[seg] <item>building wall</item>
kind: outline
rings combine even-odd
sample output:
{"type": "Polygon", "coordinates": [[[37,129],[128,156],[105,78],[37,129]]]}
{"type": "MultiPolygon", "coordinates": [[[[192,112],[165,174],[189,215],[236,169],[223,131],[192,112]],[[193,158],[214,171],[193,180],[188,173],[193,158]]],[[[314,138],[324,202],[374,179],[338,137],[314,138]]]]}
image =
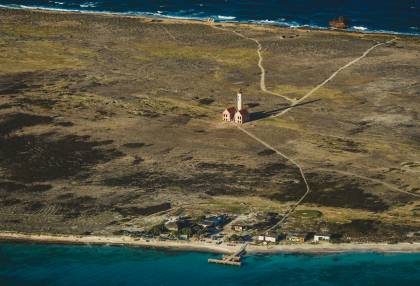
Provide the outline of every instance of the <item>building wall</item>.
{"type": "Polygon", "coordinates": [[[316,242],[324,240],[330,240],[330,237],[328,236],[315,235],[314,238],[314,242],[316,242]]]}
{"type": "Polygon", "coordinates": [[[226,121],[231,121],[232,119],[231,115],[226,109],[222,114],[223,120],[226,121]]]}
{"type": "Polygon", "coordinates": [[[242,124],[244,122],[242,116],[239,112],[237,112],[234,117],[234,119],[235,123],[242,124]]]}
{"type": "Polygon", "coordinates": [[[292,242],[303,243],[304,243],[304,238],[300,237],[288,237],[287,240],[292,242]]]}

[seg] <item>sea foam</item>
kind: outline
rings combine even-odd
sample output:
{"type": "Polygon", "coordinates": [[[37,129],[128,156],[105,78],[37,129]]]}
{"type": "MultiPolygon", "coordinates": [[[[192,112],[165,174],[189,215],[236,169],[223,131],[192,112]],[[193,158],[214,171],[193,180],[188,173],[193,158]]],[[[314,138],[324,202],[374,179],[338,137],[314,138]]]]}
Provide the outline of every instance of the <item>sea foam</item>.
{"type": "Polygon", "coordinates": [[[86,2],[79,5],[81,8],[95,8],[98,3],[94,2],[86,2]]]}
{"type": "Polygon", "coordinates": [[[368,28],[361,26],[353,26],[352,28],[356,30],[364,31],[368,30],[368,28]]]}
{"type": "Polygon", "coordinates": [[[234,16],[228,16],[218,15],[217,18],[223,20],[233,20],[237,18],[234,16]]]}

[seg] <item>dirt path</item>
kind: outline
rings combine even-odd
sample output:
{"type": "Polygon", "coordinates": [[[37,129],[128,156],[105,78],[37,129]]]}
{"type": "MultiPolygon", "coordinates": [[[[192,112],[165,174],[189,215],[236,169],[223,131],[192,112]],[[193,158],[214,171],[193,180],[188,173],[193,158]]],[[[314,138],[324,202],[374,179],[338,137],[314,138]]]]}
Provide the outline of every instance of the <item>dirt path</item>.
{"type": "Polygon", "coordinates": [[[330,81],[339,73],[345,69],[356,63],[367,56],[371,51],[380,46],[383,45],[390,43],[396,40],[397,38],[398,37],[394,37],[394,38],[386,42],[378,43],[367,50],[359,57],[351,61],[337,70],[328,78],[314,88],[302,97],[294,102],[292,104],[290,107],[275,115],[270,116],[273,117],[278,117],[283,115],[289,111],[295,106],[301,103],[308,98],[318,90],[330,81]]]}
{"type": "Polygon", "coordinates": [[[266,71],[263,65],[262,46],[262,44],[257,39],[248,37],[234,30],[225,29],[220,27],[215,26],[211,26],[212,28],[233,33],[244,39],[252,41],[256,43],[258,48],[257,49],[257,53],[259,57],[258,66],[261,72],[260,75],[260,89],[264,92],[273,95],[281,97],[290,102],[294,103],[296,101],[284,95],[267,90],[266,85],[265,79],[266,75],[266,71]]]}
{"type": "Polygon", "coordinates": [[[306,197],[310,192],[311,190],[308,182],[302,168],[299,163],[298,163],[293,159],[289,157],[269,144],[243,128],[242,127],[238,125],[237,128],[247,135],[266,147],[266,148],[270,149],[285,159],[289,161],[293,164],[298,168],[306,188],[306,191],[301,198],[288,209],[283,217],[278,223],[267,230],[266,229],[267,232],[280,226],[286,221],[289,216],[299,205],[306,197]]]}
{"type": "Polygon", "coordinates": [[[177,39],[165,26],[161,26],[162,28],[166,33],[167,34],[175,41],[177,41],[177,39]]]}

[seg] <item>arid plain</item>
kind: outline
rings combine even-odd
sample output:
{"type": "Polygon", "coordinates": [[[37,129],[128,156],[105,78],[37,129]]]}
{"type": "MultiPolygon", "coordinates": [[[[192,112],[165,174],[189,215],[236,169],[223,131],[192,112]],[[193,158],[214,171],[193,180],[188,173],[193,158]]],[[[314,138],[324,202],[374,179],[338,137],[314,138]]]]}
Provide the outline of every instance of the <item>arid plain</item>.
{"type": "Polygon", "coordinates": [[[356,241],[420,241],[420,38],[397,35],[394,41],[379,46],[358,62],[341,71],[329,82],[281,116],[276,116],[291,104],[280,95],[293,99],[299,99],[341,67],[360,56],[373,45],[394,39],[394,35],[292,29],[266,26],[227,24],[216,28],[207,23],[109,15],[43,12],[0,9],[0,231],[39,233],[110,235],[125,229],[145,230],[173,215],[242,214],[261,212],[285,213],[307,190],[297,166],[255,140],[232,124],[222,123],[221,114],[224,108],[235,104],[236,92],[242,88],[252,121],[242,127],[298,163],[306,176],[311,190],[282,227],[284,231],[325,231],[344,234],[356,241]],[[248,38],[256,39],[261,45],[267,92],[262,91],[257,42],[248,38]]]}

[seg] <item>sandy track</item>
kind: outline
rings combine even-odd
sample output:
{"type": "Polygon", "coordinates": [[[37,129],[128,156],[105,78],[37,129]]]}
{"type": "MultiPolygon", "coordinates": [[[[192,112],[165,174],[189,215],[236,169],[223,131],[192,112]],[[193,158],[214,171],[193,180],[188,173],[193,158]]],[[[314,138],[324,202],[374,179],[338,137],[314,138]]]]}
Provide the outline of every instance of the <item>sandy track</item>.
{"type": "Polygon", "coordinates": [[[260,89],[264,92],[273,95],[281,97],[290,102],[294,103],[294,100],[284,95],[270,91],[266,88],[266,83],[265,79],[266,75],[266,71],[263,65],[262,46],[262,45],[258,39],[252,38],[246,36],[234,30],[226,29],[219,27],[215,26],[211,26],[212,28],[233,33],[244,39],[252,41],[256,43],[258,48],[257,49],[257,53],[259,57],[258,66],[261,72],[260,75],[260,89]]]}
{"type": "Polygon", "coordinates": [[[318,90],[325,85],[334,78],[338,74],[345,69],[346,69],[359,61],[364,58],[373,50],[378,47],[382,45],[388,44],[396,40],[397,38],[398,37],[394,37],[394,38],[388,41],[379,43],[371,47],[367,50],[359,57],[351,61],[337,70],[329,77],[306,94],[302,97],[294,102],[293,103],[290,107],[277,114],[270,116],[273,117],[278,117],[283,115],[289,111],[295,106],[301,103],[312,95],[318,90]]]}
{"type": "Polygon", "coordinates": [[[306,188],[306,191],[302,197],[287,210],[285,214],[279,222],[275,225],[265,231],[269,231],[276,228],[280,226],[286,221],[289,216],[299,205],[306,197],[310,192],[311,190],[308,182],[301,166],[293,159],[289,157],[269,144],[248,131],[243,128],[240,126],[237,128],[261,144],[270,149],[285,159],[289,161],[296,166],[299,170],[304,183],[306,188]]]}
{"type": "Polygon", "coordinates": [[[161,26],[162,28],[165,32],[167,34],[175,41],[177,41],[177,38],[173,35],[174,34],[170,32],[165,26],[161,26]]]}

